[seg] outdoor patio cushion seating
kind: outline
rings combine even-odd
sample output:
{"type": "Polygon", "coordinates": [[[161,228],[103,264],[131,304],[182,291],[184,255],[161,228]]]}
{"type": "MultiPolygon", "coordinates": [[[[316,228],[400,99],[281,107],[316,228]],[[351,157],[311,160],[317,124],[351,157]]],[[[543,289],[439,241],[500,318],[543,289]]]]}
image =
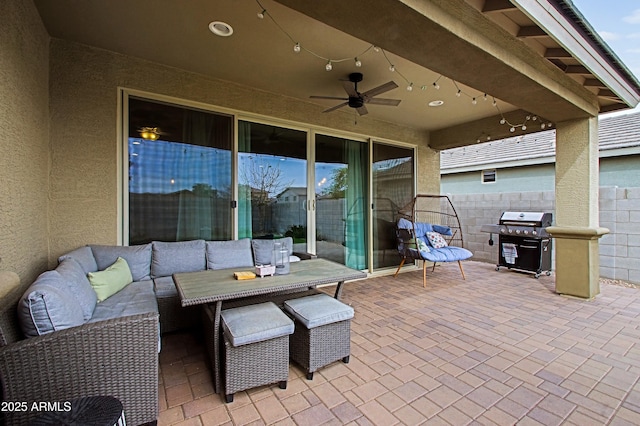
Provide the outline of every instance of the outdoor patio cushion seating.
{"type": "Polygon", "coordinates": [[[88,281],[87,274],[83,269],[81,265],[72,258],[64,259],[57,267],[56,270],[74,295],[82,307],[84,319],[87,320],[91,318],[97,303],[97,296],[95,292],[88,281]]]}
{"type": "Polygon", "coordinates": [[[275,243],[284,244],[289,254],[290,262],[299,261],[299,257],[293,254],[293,237],[286,237],[279,239],[253,239],[251,242],[254,260],[256,265],[266,265],[272,263],[272,256],[275,243]]]}
{"type": "Polygon", "coordinates": [[[234,268],[253,267],[254,263],[251,248],[251,240],[247,238],[246,239],[223,241],[206,241],[206,248],[207,269],[221,269],[234,268]]]}
{"type": "Polygon", "coordinates": [[[54,331],[82,325],[84,321],[82,308],[70,289],[65,285],[63,279],[57,271],[46,271],[40,275],[36,281],[26,290],[18,305],[18,315],[23,333],[28,337],[32,337],[44,335],[54,331]]]}
{"type": "Polygon", "coordinates": [[[76,261],[82,268],[85,273],[97,271],[98,267],[96,261],[90,246],[83,246],[63,255],[58,258],[58,262],[61,263],[67,259],[72,259],[76,261]]]}
{"type": "Polygon", "coordinates": [[[407,260],[423,260],[423,287],[426,287],[426,270],[427,262],[433,262],[432,272],[438,262],[457,262],[463,278],[465,278],[461,261],[472,257],[472,253],[462,246],[462,237],[458,218],[448,197],[436,195],[419,195],[414,198],[411,208],[413,221],[406,218],[399,219],[396,228],[398,251],[401,257],[401,262],[394,275],[395,278],[407,260]],[[455,225],[455,232],[452,226],[432,223],[416,220],[420,217],[428,217],[434,220],[448,221],[455,225]],[[422,201],[424,207],[419,207],[422,201]]]}
{"type": "MultiPolygon", "coordinates": [[[[95,245],[90,245],[95,258],[98,270],[104,270],[115,262],[120,257],[125,259],[132,273],[133,281],[150,280],[150,269],[152,253],[152,244],[146,244],[144,245],[125,246],[95,245]]],[[[96,272],[94,271],[86,271],[89,272],[96,272]]]]}
{"type": "Polygon", "coordinates": [[[293,360],[305,369],[307,379],[312,380],[315,370],[341,359],[345,363],[349,363],[350,351],[350,322],[354,315],[353,308],[326,294],[320,294],[284,301],[284,308],[295,320],[295,332],[290,338],[290,355],[293,360]]]}
{"type": "MultiPolygon", "coordinates": [[[[25,339],[18,320],[19,307],[29,295],[15,273],[0,271],[0,391],[4,401],[68,401],[83,395],[110,395],[121,401],[129,423],[140,424],[157,421],[158,412],[158,345],[159,339],[158,314],[151,281],[132,283],[120,293],[111,297],[112,309],[108,314],[110,298],[97,305],[90,320],[84,321],[81,305],[60,279],[57,271],[47,271],[28,288],[39,286],[49,291],[49,302],[66,290],[66,295],[57,299],[56,304],[47,306],[46,314],[53,318],[53,314],[72,310],[78,324],[64,329],[56,324],[51,332],[25,339]],[[116,303],[119,296],[125,302],[116,303]],[[119,310],[125,304],[128,310],[119,310]]],[[[39,411],[15,412],[4,412],[3,423],[17,425],[30,424],[39,411]]]]}
{"type": "Polygon", "coordinates": [[[194,240],[190,241],[168,242],[152,241],[151,278],[170,276],[175,273],[190,272],[200,271],[206,269],[206,263],[205,240],[194,240]]]}
{"type": "Polygon", "coordinates": [[[226,402],[232,402],[236,392],[260,386],[278,382],[281,389],[286,389],[289,368],[288,364],[289,356],[289,336],[294,330],[293,322],[272,301],[259,304],[239,307],[222,311],[221,320],[224,338],[224,364],[225,398],[226,402]]]}

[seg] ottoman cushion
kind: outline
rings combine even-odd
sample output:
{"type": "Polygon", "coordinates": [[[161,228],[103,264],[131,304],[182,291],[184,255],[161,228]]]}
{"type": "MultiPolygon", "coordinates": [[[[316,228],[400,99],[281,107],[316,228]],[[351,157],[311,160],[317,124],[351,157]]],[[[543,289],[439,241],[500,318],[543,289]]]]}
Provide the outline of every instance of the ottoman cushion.
{"type": "Polygon", "coordinates": [[[294,325],[290,318],[285,314],[272,302],[268,302],[259,304],[244,306],[221,311],[223,332],[231,344],[235,347],[262,341],[291,334],[294,332],[294,325]]]}
{"type": "Polygon", "coordinates": [[[353,308],[325,294],[319,294],[286,301],[285,300],[284,305],[285,310],[291,314],[309,329],[353,318],[354,314],[353,308]]]}

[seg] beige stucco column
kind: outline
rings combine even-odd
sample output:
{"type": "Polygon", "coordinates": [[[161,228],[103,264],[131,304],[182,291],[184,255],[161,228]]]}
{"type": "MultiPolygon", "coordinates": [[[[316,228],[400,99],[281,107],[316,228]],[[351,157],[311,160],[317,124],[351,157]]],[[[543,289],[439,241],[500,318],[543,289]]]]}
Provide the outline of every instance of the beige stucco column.
{"type": "Polygon", "coordinates": [[[599,227],[598,195],[599,186],[598,131],[597,117],[562,122],[557,124],[556,137],[556,181],[555,185],[556,205],[555,225],[546,229],[555,238],[556,256],[556,293],[585,298],[592,298],[599,294],[599,258],[598,241],[601,236],[609,232],[608,229],[599,227]]]}

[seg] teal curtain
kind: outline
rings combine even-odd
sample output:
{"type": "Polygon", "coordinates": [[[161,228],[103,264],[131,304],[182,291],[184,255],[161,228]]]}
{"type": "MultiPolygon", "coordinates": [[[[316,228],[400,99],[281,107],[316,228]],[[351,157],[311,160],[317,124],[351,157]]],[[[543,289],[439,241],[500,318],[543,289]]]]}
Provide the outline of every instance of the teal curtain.
{"type": "Polygon", "coordinates": [[[353,141],[346,140],[347,185],[345,198],[347,210],[345,221],[346,230],[345,235],[346,257],[345,265],[356,269],[367,269],[367,208],[368,204],[367,199],[368,192],[367,187],[367,144],[353,141]]]}
{"type": "MultiPolygon", "coordinates": [[[[182,173],[187,173],[194,183],[190,191],[186,190],[181,191],[179,195],[178,222],[176,237],[176,241],[199,239],[212,240],[213,218],[213,210],[212,206],[214,191],[211,183],[214,179],[215,172],[210,161],[206,161],[205,153],[198,150],[185,148],[179,162],[179,167],[182,173]]],[[[214,124],[213,116],[196,111],[184,111],[183,138],[184,142],[191,145],[200,145],[207,146],[207,142],[213,138],[214,124]]]]}
{"type": "MultiPolygon", "coordinates": [[[[238,238],[252,238],[252,214],[251,195],[252,190],[249,184],[241,182],[239,182],[238,187],[238,238]]],[[[239,121],[238,126],[238,147],[239,155],[251,152],[251,125],[249,122],[239,121]]]]}

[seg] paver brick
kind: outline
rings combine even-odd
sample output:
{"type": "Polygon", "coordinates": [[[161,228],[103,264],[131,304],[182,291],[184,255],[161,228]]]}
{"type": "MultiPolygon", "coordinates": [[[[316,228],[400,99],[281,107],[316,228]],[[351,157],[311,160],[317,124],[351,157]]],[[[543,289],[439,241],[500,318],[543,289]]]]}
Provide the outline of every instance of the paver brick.
{"type": "Polygon", "coordinates": [[[603,284],[600,296],[589,302],[557,296],[554,292],[553,276],[531,280],[529,276],[506,271],[494,272],[493,265],[470,261],[465,264],[466,281],[461,280],[457,268],[438,267],[435,272],[428,271],[428,288],[422,288],[421,271],[403,273],[396,278],[381,276],[345,285],[342,299],[355,308],[356,316],[352,321],[352,350],[350,364],[336,362],[319,370],[310,382],[298,366],[291,364],[287,390],[278,389],[277,385],[265,386],[236,393],[234,403],[227,404],[214,392],[209,367],[202,340],[197,333],[181,332],[164,336],[158,376],[159,425],[180,424],[259,424],[294,425],[311,423],[368,425],[387,424],[551,425],[556,424],[640,424],[640,290],[603,284]]]}

